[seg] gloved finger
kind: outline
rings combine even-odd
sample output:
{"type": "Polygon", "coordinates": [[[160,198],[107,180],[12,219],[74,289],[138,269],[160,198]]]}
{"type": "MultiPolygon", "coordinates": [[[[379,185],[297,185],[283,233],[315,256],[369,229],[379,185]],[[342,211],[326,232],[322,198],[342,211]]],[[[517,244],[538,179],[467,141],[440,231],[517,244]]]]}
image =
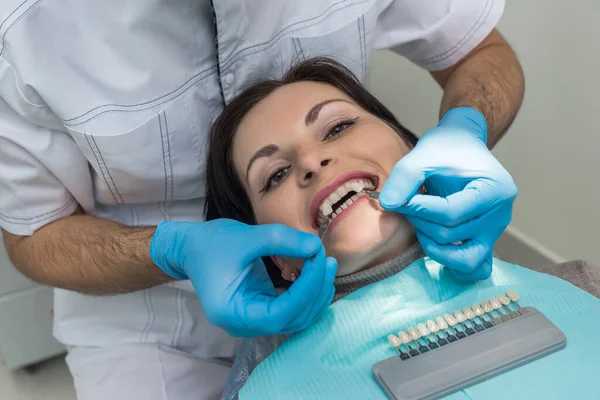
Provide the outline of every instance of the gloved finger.
{"type": "Polygon", "coordinates": [[[327,261],[324,248],[321,249],[314,258],[306,260],[299,278],[293,283],[287,291],[276,297],[264,302],[258,303],[266,307],[262,310],[262,316],[261,321],[267,326],[272,327],[272,332],[281,332],[298,315],[304,310],[310,307],[319,297],[323,283],[327,275],[327,261]]]}
{"type": "Polygon", "coordinates": [[[464,281],[470,281],[483,280],[487,279],[491,276],[492,270],[492,256],[485,260],[482,264],[473,271],[469,273],[464,273],[451,269],[451,273],[456,279],[464,281]]]}
{"type": "Polygon", "coordinates": [[[499,193],[499,189],[482,180],[475,180],[468,183],[462,191],[450,195],[446,197],[441,197],[429,195],[416,195],[410,199],[409,203],[399,210],[402,214],[416,216],[425,220],[449,227],[456,226],[481,215],[491,209],[495,208],[504,201],[510,198],[511,193],[499,193]]]}
{"type": "Polygon", "coordinates": [[[465,241],[479,236],[485,232],[490,232],[492,229],[498,231],[498,237],[510,222],[511,218],[511,210],[507,210],[503,207],[497,207],[475,218],[453,227],[449,227],[432,222],[415,216],[405,215],[408,220],[414,227],[439,244],[449,244],[454,242],[465,241]]]}
{"type": "Polygon", "coordinates": [[[252,227],[251,235],[247,238],[248,244],[253,251],[249,256],[252,260],[246,260],[249,262],[256,258],[268,256],[276,256],[298,258],[309,258],[313,256],[323,249],[323,245],[320,239],[316,235],[304,232],[298,230],[282,224],[266,224],[252,227]]]}
{"type": "Polygon", "coordinates": [[[332,257],[327,257],[327,264],[326,277],[323,283],[320,294],[313,304],[291,321],[290,325],[285,329],[283,333],[293,333],[301,331],[308,328],[321,314],[325,312],[331,303],[332,300],[335,293],[335,287],[333,283],[335,279],[338,264],[336,259],[332,257]]]}
{"type": "Polygon", "coordinates": [[[441,264],[446,266],[451,269],[464,273],[470,273],[480,266],[483,262],[492,252],[492,247],[488,245],[489,241],[476,238],[465,242],[459,245],[448,244],[444,245],[439,244],[421,232],[417,231],[417,236],[424,251],[430,258],[441,264]]]}
{"type": "Polygon", "coordinates": [[[327,309],[331,302],[335,293],[335,287],[333,283],[335,279],[338,264],[334,257],[327,257],[326,277],[322,286],[321,291],[313,304],[291,321],[289,326],[286,328],[286,332],[289,333],[297,332],[307,328],[327,309]]]}
{"type": "Polygon", "coordinates": [[[382,207],[387,210],[394,211],[399,207],[403,206],[418,190],[426,178],[423,166],[418,160],[418,154],[413,150],[397,162],[385,183],[381,191],[379,198],[379,202],[382,207]]]}

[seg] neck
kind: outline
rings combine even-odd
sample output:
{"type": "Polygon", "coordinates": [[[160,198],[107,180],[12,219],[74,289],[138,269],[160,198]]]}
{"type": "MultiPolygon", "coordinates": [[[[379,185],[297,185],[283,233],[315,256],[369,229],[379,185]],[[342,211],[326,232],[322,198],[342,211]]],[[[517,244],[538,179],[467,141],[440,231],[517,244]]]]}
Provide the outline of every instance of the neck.
{"type": "Polygon", "coordinates": [[[425,256],[419,243],[415,242],[412,246],[395,257],[373,267],[351,274],[339,277],[335,279],[336,292],[334,298],[334,302],[353,292],[363,287],[387,278],[401,271],[416,260],[425,256]]]}

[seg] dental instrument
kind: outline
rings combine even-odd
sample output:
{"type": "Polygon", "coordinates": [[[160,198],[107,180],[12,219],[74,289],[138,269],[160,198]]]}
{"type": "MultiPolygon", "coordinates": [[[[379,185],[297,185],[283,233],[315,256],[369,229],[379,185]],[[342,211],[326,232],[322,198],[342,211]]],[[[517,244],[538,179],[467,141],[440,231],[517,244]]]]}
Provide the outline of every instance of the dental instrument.
{"type": "Polygon", "coordinates": [[[366,194],[371,198],[374,199],[379,199],[380,193],[380,192],[373,190],[364,189],[360,192],[366,194]]]}
{"type": "Polygon", "coordinates": [[[322,239],[325,233],[330,222],[330,220],[328,217],[327,219],[319,228],[318,232],[318,236],[321,240],[322,239]]]}
{"type": "Polygon", "coordinates": [[[373,372],[379,384],[389,397],[394,400],[431,400],[440,398],[560,350],[566,346],[566,337],[551,321],[534,307],[521,307],[517,302],[521,297],[512,290],[507,290],[507,296],[495,296],[489,301],[481,301],[481,307],[475,303],[471,308],[465,307],[462,312],[455,309],[454,316],[448,313],[436,318],[437,326],[432,318],[424,324],[420,322],[416,328],[407,328],[408,334],[401,330],[395,339],[387,339],[400,351],[400,355],[376,363],[373,367],[373,372]],[[464,323],[477,324],[477,319],[489,316],[494,312],[506,315],[498,310],[503,306],[511,312],[510,303],[514,303],[519,311],[517,316],[505,320],[496,318],[490,323],[468,332],[468,336],[460,331],[445,346],[439,345],[426,347],[419,344],[418,338],[426,338],[437,331],[449,329],[464,323]],[[410,349],[408,353],[401,350],[398,344],[406,339],[414,340],[418,346],[410,349]]]}

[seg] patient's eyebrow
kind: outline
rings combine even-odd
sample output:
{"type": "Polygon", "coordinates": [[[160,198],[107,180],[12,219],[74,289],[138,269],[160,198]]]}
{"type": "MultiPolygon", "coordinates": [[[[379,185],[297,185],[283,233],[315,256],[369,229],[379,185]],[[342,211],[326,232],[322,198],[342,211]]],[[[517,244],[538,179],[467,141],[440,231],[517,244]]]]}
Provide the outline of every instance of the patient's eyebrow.
{"type": "Polygon", "coordinates": [[[339,98],[335,98],[333,99],[329,99],[317,104],[311,108],[311,109],[307,114],[305,118],[305,125],[308,126],[314,122],[318,117],[319,113],[324,106],[330,103],[339,101],[348,103],[349,104],[353,104],[353,103],[347,100],[339,98]]]}
{"type": "Polygon", "coordinates": [[[271,144],[266,146],[265,146],[259,150],[253,155],[248,164],[246,172],[246,182],[248,182],[248,173],[250,169],[254,162],[260,158],[264,157],[268,157],[279,151],[279,150],[278,146],[271,144]]]}

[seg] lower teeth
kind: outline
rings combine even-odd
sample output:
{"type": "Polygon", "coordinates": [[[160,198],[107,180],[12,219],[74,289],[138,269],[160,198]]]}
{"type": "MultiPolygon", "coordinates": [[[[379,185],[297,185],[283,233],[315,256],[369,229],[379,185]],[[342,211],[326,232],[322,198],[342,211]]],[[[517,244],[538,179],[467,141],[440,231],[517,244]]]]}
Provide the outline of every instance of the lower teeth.
{"type": "Polygon", "coordinates": [[[345,209],[354,203],[356,200],[364,195],[364,193],[360,192],[352,196],[349,200],[351,200],[350,205],[349,203],[347,206],[345,202],[342,206],[341,204],[337,209],[327,216],[324,216],[320,217],[319,221],[324,221],[319,224],[320,225],[321,225],[325,223],[325,221],[329,220],[329,223],[336,217],[345,209]]]}

